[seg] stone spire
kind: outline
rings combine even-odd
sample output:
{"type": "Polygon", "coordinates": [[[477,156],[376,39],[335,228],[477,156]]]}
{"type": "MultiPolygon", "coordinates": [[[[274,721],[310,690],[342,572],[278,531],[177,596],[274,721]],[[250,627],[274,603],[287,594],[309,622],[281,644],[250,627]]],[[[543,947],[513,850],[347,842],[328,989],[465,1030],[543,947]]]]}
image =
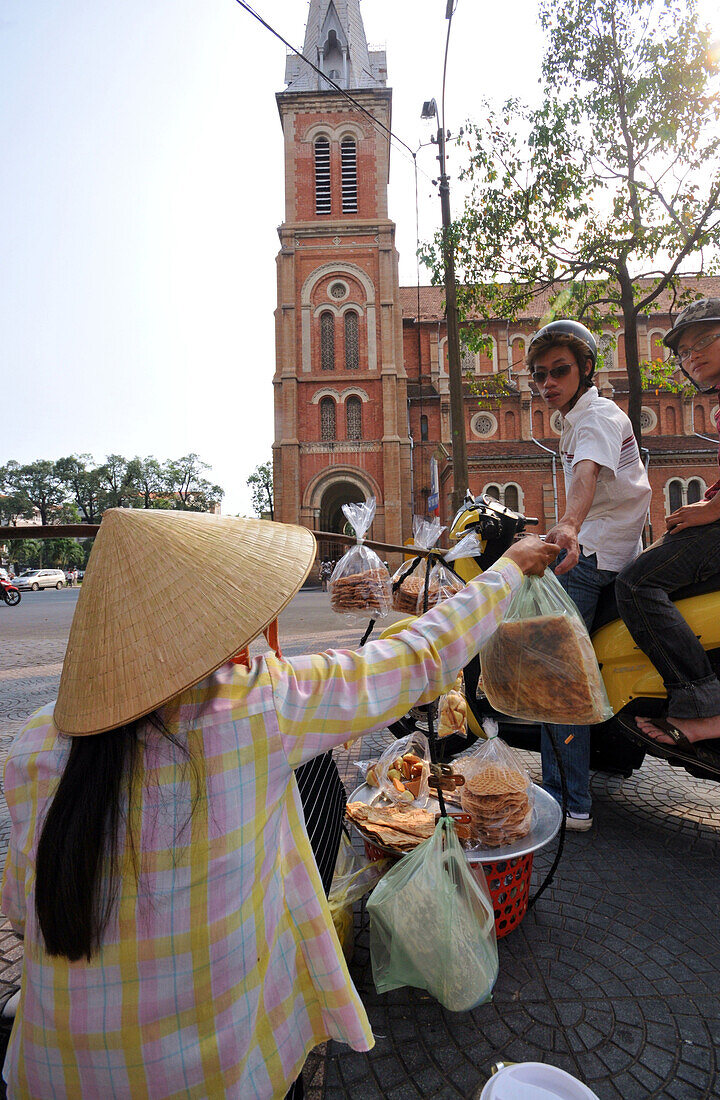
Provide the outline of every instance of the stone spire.
{"type": "MultiPolygon", "coordinates": [[[[369,51],[360,9],[360,0],[310,0],[303,54],[338,85],[349,90],[355,89],[384,87],[386,83],[386,51],[369,51]]],[[[290,54],[287,59],[285,78],[288,92],[298,92],[332,90],[331,85],[296,55],[290,54]]]]}

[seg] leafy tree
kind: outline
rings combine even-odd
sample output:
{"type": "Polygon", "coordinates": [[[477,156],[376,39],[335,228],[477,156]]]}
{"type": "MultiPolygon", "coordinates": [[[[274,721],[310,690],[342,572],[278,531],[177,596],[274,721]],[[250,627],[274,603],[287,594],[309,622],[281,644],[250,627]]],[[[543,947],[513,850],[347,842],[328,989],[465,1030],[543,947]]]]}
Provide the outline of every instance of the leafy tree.
{"type": "Polygon", "coordinates": [[[210,483],[203,475],[211,467],[201,460],[197,454],[191,453],[177,460],[171,460],[166,463],[164,469],[167,479],[167,489],[175,496],[172,506],[187,510],[200,511],[209,511],[212,505],[220,501],[225,493],[220,486],[210,483]]]}
{"type": "MultiPolygon", "coordinates": [[[[472,187],[463,212],[453,228],[458,273],[464,284],[458,295],[465,316],[517,318],[538,291],[552,290],[552,308],[543,323],[560,314],[578,317],[597,330],[609,313],[619,315],[624,331],[629,390],[629,415],[639,441],[642,382],[636,323],[651,310],[666,288],[679,308],[689,296],[680,289],[678,275],[708,273],[706,254],[713,256],[720,237],[720,125],[720,97],[714,95],[708,31],[699,25],[694,0],[540,0],[540,20],[548,38],[542,66],[542,101],[532,110],[511,99],[498,111],[489,107],[482,124],[471,125],[469,165],[465,174],[472,187]]],[[[424,254],[441,282],[442,252],[439,241],[424,254]]]]}
{"type": "Polygon", "coordinates": [[[253,472],[248,478],[246,483],[251,489],[253,509],[258,516],[269,515],[271,520],[274,519],[273,494],[273,468],[271,462],[266,462],[257,466],[253,472]]]}
{"type": "Polygon", "coordinates": [[[106,508],[127,506],[131,504],[137,492],[137,488],[133,479],[133,472],[127,459],[120,455],[114,454],[107,456],[105,461],[97,470],[101,487],[105,492],[105,499],[104,504],[106,508]]]}
{"type": "Polygon", "coordinates": [[[52,567],[66,568],[72,565],[83,565],[85,556],[82,548],[76,539],[69,538],[45,539],[42,556],[44,563],[52,567]]]}
{"type": "Polygon", "coordinates": [[[142,459],[137,456],[128,463],[128,474],[134,485],[137,493],[136,506],[146,509],[151,509],[161,507],[171,508],[174,502],[169,495],[169,479],[165,470],[158,460],[153,457],[149,457],[142,459]]]}
{"type": "Polygon", "coordinates": [[[21,514],[29,519],[37,509],[44,525],[58,521],[58,511],[65,499],[65,488],[56,470],[54,462],[47,460],[38,460],[22,465],[11,459],[3,469],[3,481],[21,514]]]}
{"type": "Polygon", "coordinates": [[[39,568],[43,567],[44,540],[36,539],[24,539],[20,540],[14,540],[10,543],[9,552],[12,560],[18,567],[39,568]]]}
{"type": "Polygon", "coordinates": [[[83,522],[91,524],[98,523],[104,506],[105,494],[100,475],[90,454],[81,454],[58,459],[55,465],[56,471],[66,488],[67,493],[77,506],[83,522]]]}

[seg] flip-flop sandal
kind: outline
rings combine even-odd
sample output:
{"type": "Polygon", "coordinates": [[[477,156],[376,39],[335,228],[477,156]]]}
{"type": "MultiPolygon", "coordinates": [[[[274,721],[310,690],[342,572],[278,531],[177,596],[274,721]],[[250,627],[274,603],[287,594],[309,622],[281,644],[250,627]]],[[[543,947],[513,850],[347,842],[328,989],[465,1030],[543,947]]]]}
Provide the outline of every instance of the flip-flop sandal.
{"type": "MultiPolygon", "coordinates": [[[[633,729],[627,721],[622,722],[626,729],[645,746],[652,755],[669,760],[678,760],[691,765],[698,765],[720,777],[720,751],[716,752],[712,748],[704,746],[702,742],[691,743],[682,731],[664,719],[651,717],[652,724],[659,730],[672,738],[673,744],[669,745],[658,741],[641,730],[635,725],[633,729]]],[[[719,743],[716,738],[712,744],[717,747],[719,743]]]]}

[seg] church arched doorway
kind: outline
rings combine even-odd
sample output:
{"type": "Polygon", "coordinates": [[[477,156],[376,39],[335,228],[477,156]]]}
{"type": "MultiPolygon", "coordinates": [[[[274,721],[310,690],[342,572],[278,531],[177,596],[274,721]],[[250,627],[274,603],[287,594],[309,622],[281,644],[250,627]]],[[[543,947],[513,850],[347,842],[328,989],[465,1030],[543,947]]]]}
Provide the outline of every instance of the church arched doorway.
{"type": "MultiPolygon", "coordinates": [[[[350,533],[345,515],[342,511],[342,505],[349,503],[359,503],[365,500],[366,496],[359,486],[348,480],[341,479],[331,483],[323,492],[320,505],[320,529],[327,532],[350,533]]],[[[320,561],[328,558],[336,562],[347,549],[349,545],[329,540],[320,540],[319,545],[319,551],[320,561]]]]}

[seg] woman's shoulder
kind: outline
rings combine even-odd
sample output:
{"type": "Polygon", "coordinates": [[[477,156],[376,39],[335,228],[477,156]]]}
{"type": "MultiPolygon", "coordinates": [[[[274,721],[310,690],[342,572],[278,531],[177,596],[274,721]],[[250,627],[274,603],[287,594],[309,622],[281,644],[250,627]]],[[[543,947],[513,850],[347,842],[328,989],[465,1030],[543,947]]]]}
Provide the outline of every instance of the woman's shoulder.
{"type": "Polygon", "coordinates": [[[53,713],[55,704],[54,700],[32,714],[20,732],[14,737],[8,752],[7,761],[25,771],[31,759],[36,763],[42,758],[46,769],[51,772],[60,769],[69,751],[70,739],[59,732],[53,721],[53,713]]]}

